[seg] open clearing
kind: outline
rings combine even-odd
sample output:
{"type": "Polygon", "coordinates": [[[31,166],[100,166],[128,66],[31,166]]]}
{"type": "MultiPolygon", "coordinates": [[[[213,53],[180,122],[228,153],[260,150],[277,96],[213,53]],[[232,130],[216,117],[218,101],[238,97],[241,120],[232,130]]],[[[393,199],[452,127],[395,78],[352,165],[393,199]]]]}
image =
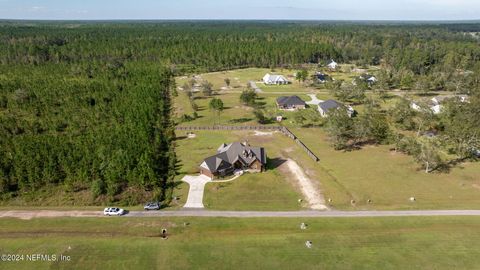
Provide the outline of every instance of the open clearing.
{"type": "Polygon", "coordinates": [[[2,268],[9,269],[150,269],[432,269],[476,269],[480,263],[480,217],[433,217],[333,219],[297,218],[193,218],[189,217],[169,218],[113,218],[66,218],[25,220],[11,219],[0,219],[0,252],[4,254],[61,254],[70,256],[71,262],[2,262],[2,268]],[[162,227],[168,229],[168,239],[164,240],[160,236],[162,227]],[[314,242],[311,250],[304,247],[307,240],[314,242]],[[302,222],[308,225],[307,230],[299,230],[302,222]]]}

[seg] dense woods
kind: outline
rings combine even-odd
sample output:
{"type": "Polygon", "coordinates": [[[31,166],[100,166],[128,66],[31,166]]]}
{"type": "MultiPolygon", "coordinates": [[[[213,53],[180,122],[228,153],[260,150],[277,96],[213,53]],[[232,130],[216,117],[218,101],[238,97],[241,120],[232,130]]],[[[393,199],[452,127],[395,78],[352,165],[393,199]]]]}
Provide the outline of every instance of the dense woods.
{"type": "Polygon", "coordinates": [[[170,121],[170,103],[168,95],[173,82],[170,71],[151,64],[131,62],[109,61],[100,64],[91,64],[88,70],[62,63],[56,64],[2,66],[0,76],[0,93],[2,104],[0,111],[0,193],[12,196],[17,192],[34,194],[39,190],[61,186],[67,191],[90,190],[96,200],[121,200],[127,203],[137,203],[146,199],[142,196],[163,200],[169,196],[168,192],[174,176],[175,156],[171,143],[174,138],[173,125],[170,121]]]}
{"type": "MultiPolygon", "coordinates": [[[[412,89],[453,90],[464,93],[477,91],[480,84],[480,42],[466,32],[478,31],[478,25],[374,25],[255,22],[192,22],[94,23],[2,22],[0,26],[0,193],[4,200],[22,194],[35,194],[46,187],[59,187],[68,192],[87,190],[92,194],[92,199],[99,202],[117,200],[131,204],[145,201],[145,197],[169,201],[175,173],[174,124],[170,118],[170,93],[175,87],[172,76],[186,73],[248,67],[293,67],[306,63],[324,64],[332,58],[339,62],[350,62],[360,66],[381,65],[378,87],[412,89]]],[[[442,121],[463,121],[462,117],[452,111],[451,115],[442,121]]],[[[372,128],[367,139],[375,138],[376,130],[372,128]]],[[[206,84],[203,88],[206,95],[212,88],[206,84]]],[[[456,134],[457,130],[445,128],[446,132],[456,134]]],[[[363,120],[373,122],[366,116],[363,120]]]]}

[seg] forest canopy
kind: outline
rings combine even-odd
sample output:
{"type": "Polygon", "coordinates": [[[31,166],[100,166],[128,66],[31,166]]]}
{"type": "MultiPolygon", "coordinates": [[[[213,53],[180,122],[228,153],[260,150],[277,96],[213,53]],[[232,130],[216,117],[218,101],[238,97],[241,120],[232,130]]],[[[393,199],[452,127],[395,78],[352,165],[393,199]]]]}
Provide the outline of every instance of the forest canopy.
{"type": "Polygon", "coordinates": [[[135,204],[148,198],[166,201],[170,199],[175,173],[174,124],[170,118],[170,91],[176,88],[173,79],[174,75],[249,67],[292,67],[306,63],[323,65],[332,58],[341,63],[353,63],[360,66],[377,65],[382,66],[379,78],[383,88],[414,88],[419,82],[428,82],[427,88],[442,90],[454,88],[462,92],[478,91],[480,83],[480,49],[478,37],[469,33],[480,30],[478,24],[372,24],[293,22],[48,22],[4,22],[0,22],[0,194],[5,200],[25,193],[35,197],[39,190],[51,187],[59,187],[67,192],[87,190],[95,201],[121,201],[128,204],[135,204]]]}

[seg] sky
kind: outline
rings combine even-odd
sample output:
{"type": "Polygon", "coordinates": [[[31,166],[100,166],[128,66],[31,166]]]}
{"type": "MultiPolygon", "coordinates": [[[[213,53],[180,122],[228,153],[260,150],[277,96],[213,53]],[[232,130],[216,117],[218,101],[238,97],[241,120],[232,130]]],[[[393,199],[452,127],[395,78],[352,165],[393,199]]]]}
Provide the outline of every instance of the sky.
{"type": "Polygon", "coordinates": [[[222,19],[237,20],[265,19],[270,20],[476,20],[480,19],[480,0],[327,0],[185,0],[0,0],[0,19],[83,20],[122,20],[127,19],[136,20],[205,19],[218,20],[222,19]]]}

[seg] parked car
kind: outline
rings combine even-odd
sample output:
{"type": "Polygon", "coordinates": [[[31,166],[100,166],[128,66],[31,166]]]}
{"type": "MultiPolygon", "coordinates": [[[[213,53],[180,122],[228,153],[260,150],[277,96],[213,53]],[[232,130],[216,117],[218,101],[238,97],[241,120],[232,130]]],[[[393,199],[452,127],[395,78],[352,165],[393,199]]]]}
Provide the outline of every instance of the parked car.
{"type": "Polygon", "coordinates": [[[125,214],[125,210],[120,208],[110,207],[104,209],[104,215],[109,216],[120,216],[125,214]]]}
{"type": "Polygon", "coordinates": [[[144,207],[144,210],[159,210],[160,208],[160,203],[156,202],[149,202],[151,203],[147,203],[144,207]]]}

